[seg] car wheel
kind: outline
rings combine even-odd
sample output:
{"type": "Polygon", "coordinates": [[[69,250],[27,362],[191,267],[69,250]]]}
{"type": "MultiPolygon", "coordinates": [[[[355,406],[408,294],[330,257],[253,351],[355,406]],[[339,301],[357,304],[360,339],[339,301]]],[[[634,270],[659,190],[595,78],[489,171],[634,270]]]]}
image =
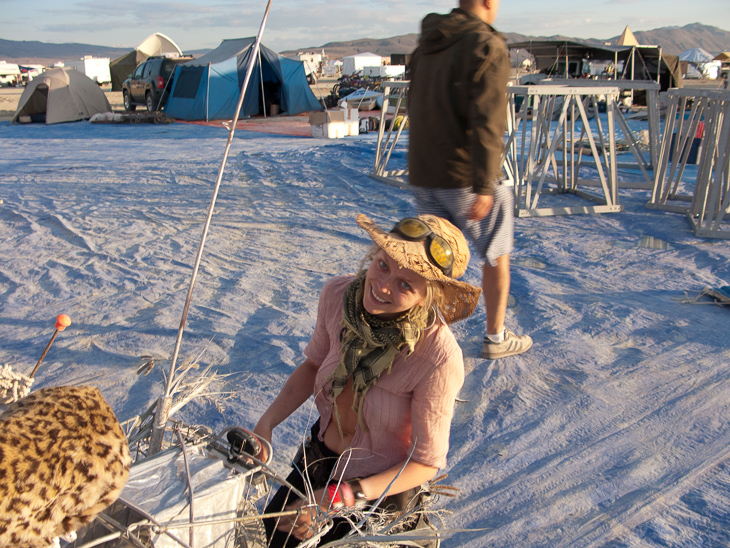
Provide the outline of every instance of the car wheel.
{"type": "Polygon", "coordinates": [[[123,99],[124,109],[127,111],[135,111],[136,107],[136,105],[132,104],[131,99],[127,90],[123,90],[123,99]]]}
{"type": "Polygon", "coordinates": [[[146,95],[146,104],[147,110],[150,112],[154,112],[155,108],[153,101],[152,94],[148,92],[146,95]]]}

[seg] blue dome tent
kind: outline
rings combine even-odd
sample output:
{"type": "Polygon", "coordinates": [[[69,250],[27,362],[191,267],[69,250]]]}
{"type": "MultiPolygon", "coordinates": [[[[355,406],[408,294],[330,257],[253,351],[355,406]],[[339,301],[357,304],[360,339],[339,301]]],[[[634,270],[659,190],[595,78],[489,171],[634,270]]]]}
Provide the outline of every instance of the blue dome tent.
{"type": "MultiPolygon", "coordinates": [[[[219,47],[201,57],[178,66],[175,73],[173,86],[165,110],[169,117],[185,120],[229,120],[234,117],[245,75],[255,42],[255,38],[223,40],[219,47]]],[[[252,116],[279,111],[283,114],[293,115],[311,111],[324,110],[310,89],[302,62],[283,57],[261,44],[260,55],[252,72],[240,116],[252,116]]]]}

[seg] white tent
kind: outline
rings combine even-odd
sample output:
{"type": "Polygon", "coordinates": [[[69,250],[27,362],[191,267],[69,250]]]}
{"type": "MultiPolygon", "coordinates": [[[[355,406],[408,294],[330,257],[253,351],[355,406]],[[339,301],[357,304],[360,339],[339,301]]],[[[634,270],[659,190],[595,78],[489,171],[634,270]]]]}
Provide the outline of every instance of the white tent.
{"type": "Polygon", "coordinates": [[[342,72],[343,61],[337,60],[328,60],[322,68],[323,75],[333,76],[338,74],[342,72]]]}
{"type": "Polygon", "coordinates": [[[679,55],[679,61],[687,61],[696,64],[708,62],[712,60],[713,56],[705,50],[701,48],[693,48],[686,50],[679,55]]]}
{"type": "Polygon", "coordinates": [[[161,33],[154,33],[148,37],[133,50],[122,56],[111,61],[110,67],[112,87],[112,91],[121,91],[123,82],[129,75],[133,73],[136,67],[151,56],[159,56],[182,57],[182,52],[179,47],[172,39],[161,33]]]}
{"type": "Polygon", "coordinates": [[[342,71],[343,75],[353,75],[367,66],[380,66],[382,63],[382,56],[367,52],[344,57],[342,71]]]}
{"type": "MultiPolygon", "coordinates": [[[[721,66],[721,61],[713,60],[713,56],[705,50],[701,48],[694,48],[683,51],[679,57],[680,61],[685,61],[695,68],[702,77],[713,79],[718,78],[721,66]]],[[[688,69],[688,75],[692,72],[688,69]]]]}
{"type": "Polygon", "coordinates": [[[94,114],[112,111],[108,101],[98,84],[83,74],[73,69],[57,68],[45,72],[35,78],[28,85],[21,96],[17,109],[10,123],[30,121],[50,124],[83,120],[91,118],[94,114]]]}
{"type": "Polygon", "coordinates": [[[146,38],[142,43],[137,46],[136,50],[140,51],[148,56],[165,55],[182,56],[182,52],[178,45],[170,38],[161,33],[154,33],[146,38]]]}

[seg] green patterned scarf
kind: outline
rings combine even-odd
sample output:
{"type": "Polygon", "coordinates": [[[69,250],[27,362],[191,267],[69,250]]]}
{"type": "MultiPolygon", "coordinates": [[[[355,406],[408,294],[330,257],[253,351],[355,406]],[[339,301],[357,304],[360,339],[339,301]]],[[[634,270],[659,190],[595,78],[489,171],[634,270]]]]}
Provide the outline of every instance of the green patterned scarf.
{"type": "Polygon", "coordinates": [[[343,296],[343,329],[340,336],[342,346],[340,362],[331,376],[332,384],[329,393],[334,405],[334,412],[340,436],[344,437],[341,426],[336,399],[343,390],[350,378],[352,378],[354,395],[353,410],[358,411],[358,421],[363,430],[368,431],[362,419],[362,412],[364,397],[367,391],[387,368],[389,372],[394,359],[403,347],[407,347],[407,355],[411,354],[420,335],[420,329],[411,323],[407,312],[397,319],[387,321],[381,320],[368,313],[362,305],[363,297],[365,273],[361,273],[348,287],[343,296]]]}

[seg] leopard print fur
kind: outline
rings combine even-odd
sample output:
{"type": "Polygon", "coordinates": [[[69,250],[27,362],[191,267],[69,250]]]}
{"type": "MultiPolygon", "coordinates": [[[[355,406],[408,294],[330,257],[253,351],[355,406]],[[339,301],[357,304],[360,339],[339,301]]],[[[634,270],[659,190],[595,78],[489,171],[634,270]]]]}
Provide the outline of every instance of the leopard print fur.
{"type": "Polygon", "coordinates": [[[131,460],[125,435],[114,413],[96,387],[47,387],[34,392],[7,407],[0,417],[0,548],[13,547],[44,548],[52,544],[54,538],[74,531],[95,518],[98,513],[117,499],[128,479],[131,460]]]}

